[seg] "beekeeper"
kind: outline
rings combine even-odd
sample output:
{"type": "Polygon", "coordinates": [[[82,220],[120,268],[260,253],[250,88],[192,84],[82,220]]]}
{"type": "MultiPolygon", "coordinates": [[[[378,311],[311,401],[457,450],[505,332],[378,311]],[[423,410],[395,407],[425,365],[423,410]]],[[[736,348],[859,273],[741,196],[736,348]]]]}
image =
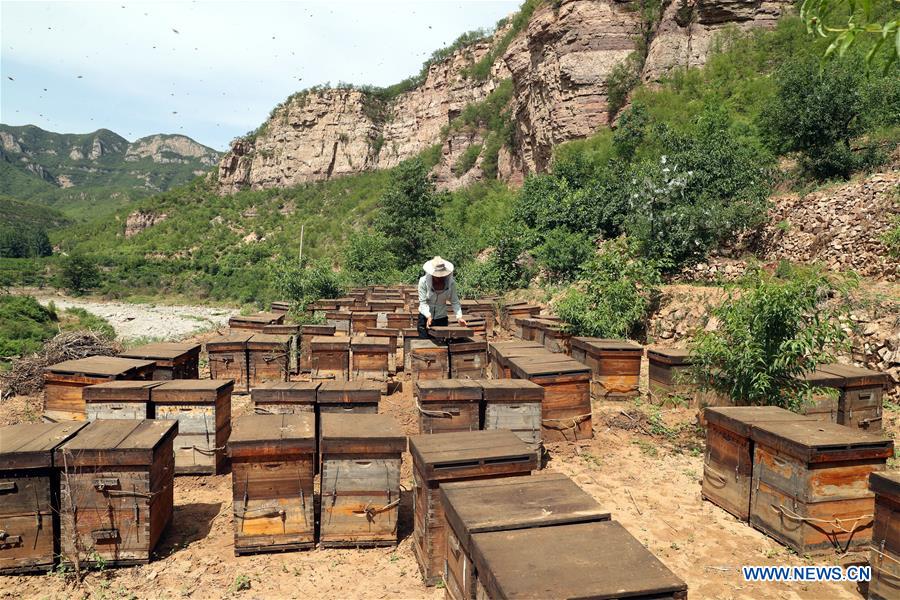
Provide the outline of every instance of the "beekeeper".
{"type": "Polygon", "coordinates": [[[418,332],[421,337],[428,337],[427,329],[433,326],[448,326],[448,319],[447,302],[451,305],[460,326],[466,326],[466,322],[462,317],[462,310],[453,274],[454,264],[436,255],[434,258],[424,263],[423,268],[425,275],[420,278],[418,282],[419,315],[417,325],[418,332]]]}

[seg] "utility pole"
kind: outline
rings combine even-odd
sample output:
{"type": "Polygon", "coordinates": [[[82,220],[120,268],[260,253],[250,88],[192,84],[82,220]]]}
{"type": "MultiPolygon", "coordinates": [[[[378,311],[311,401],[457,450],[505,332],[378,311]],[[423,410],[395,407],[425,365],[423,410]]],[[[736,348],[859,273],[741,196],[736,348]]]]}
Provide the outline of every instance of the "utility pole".
{"type": "Polygon", "coordinates": [[[303,244],[305,224],[301,224],[300,246],[298,259],[299,263],[299,267],[302,268],[302,262],[303,244]]]}

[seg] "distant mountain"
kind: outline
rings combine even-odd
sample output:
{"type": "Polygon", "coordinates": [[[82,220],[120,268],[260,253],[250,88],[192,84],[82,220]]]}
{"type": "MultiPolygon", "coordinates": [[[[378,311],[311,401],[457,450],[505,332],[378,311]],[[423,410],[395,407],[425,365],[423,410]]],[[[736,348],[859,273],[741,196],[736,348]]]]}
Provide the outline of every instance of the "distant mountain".
{"type": "Polygon", "coordinates": [[[132,142],[105,128],[86,134],[62,134],[46,131],[33,125],[15,126],[0,124],[0,194],[22,202],[50,206],[75,219],[92,218],[119,208],[135,199],[170,189],[207,172],[219,161],[220,153],[185,136],[158,134],[145,137],[132,142]]]}

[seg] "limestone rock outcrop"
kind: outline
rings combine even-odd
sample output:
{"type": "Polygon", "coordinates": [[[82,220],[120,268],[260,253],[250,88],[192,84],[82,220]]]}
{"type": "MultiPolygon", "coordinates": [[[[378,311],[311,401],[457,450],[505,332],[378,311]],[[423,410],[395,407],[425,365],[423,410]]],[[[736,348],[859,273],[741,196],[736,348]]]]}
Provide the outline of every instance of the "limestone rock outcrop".
{"type": "Polygon", "coordinates": [[[166,219],[168,215],[164,213],[155,213],[143,211],[134,211],[127,216],[124,234],[127,239],[140,233],[146,229],[166,219]]]}

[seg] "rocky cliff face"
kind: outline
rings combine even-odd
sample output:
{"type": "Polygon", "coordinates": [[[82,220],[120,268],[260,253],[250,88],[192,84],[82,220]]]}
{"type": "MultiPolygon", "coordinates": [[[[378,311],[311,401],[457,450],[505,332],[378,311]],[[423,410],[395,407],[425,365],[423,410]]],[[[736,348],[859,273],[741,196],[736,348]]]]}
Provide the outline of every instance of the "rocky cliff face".
{"type": "Polygon", "coordinates": [[[129,238],[140,233],[144,230],[166,219],[168,215],[164,213],[159,214],[143,211],[134,211],[127,216],[124,234],[125,238],[129,238]]]}
{"type": "Polygon", "coordinates": [[[192,164],[199,163],[206,166],[214,166],[218,161],[220,157],[219,153],[185,136],[179,135],[165,135],[159,134],[145,137],[137,140],[129,145],[125,154],[125,161],[132,162],[147,158],[158,164],[192,164]]]}
{"type": "MultiPolygon", "coordinates": [[[[497,176],[515,183],[525,174],[548,169],[554,145],[590,135],[609,121],[606,81],[612,69],[635,50],[641,19],[636,2],[628,0],[564,0],[539,6],[526,26],[493,65],[486,81],[467,77],[465,68],[482,58],[502,36],[468,46],[430,68],[422,84],[383,105],[373,96],[355,90],[328,90],[298,95],[276,110],[254,139],[237,140],[219,165],[218,182],[223,194],[239,190],[289,186],[377,168],[388,168],[437,144],[441,144],[441,162],[434,171],[443,188],[453,188],[483,177],[480,157],[467,173],[454,172],[455,163],[470,145],[484,142],[478,133],[446,135],[447,127],[468,104],[483,101],[500,82],[511,77],[514,90],[510,108],[514,119],[515,142],[500,152],[497,176]]],[[[653,39],[642,75],[647,82],[662,78],[676,66],[698,66],[704,63],[717,31],[734,22],[741,28],[772,25],[788,4],[775,0],[670,0],[653,39]]]]}

